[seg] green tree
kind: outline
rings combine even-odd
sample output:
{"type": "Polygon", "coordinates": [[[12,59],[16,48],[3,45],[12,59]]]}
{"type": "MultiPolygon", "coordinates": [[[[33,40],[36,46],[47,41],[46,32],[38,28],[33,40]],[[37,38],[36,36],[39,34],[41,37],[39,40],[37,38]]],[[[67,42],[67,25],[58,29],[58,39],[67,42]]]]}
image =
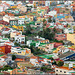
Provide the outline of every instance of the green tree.
{"type": "Polygon", "coordinates": [[[58,61],[57,63],[57,67],[58,65],[59,67],[64,65],[64,62],[62,61],[58,61]]]}
{"type": "Polygon", "coordinates": [[[56,33],[57,33],[57,29],[55,28],[53,28],[53,32],[56,33]]]}
{"type": "Polygon", "coordinates": [[[31,32],[32,28],[30,27],[31,26],[26,24],[26,31],[25,35],[27,35],[31,34],[31,32]]]}
{"type": "Polygon", "coordinates": [[[15,60],[16,58],[16,56],[14,55],[12,55],[12,60],[15,60]]]}
{"type": "Polygon", "coordinates": [[[55,61],[51,63],[53,64],[51,65],[56,65],[56,61],[55,61]]]}
{"type": "Polygon", "coordinates": [[[48,22],[52,22],[51,17],[49,17],[48,20],[48,22]]]}
{"type": "Polygon", "coordinates": [[[14,45],[19,46],[20,46],[20,44],[16,42],[15,41],[14,45]]]}
{"type": "Polygon", "coordinates": [[[42,31],[38,33],[38,35],[45,38],[45,39],[49,39],[50,40],[54,39],[55,33],[53,33],[51,29],[47,28],[42,31]]]}
{"type": "Polygon", "coordinates": [[[43,24],[46,20],[47,19],[43,19],[43,24]]]}
{"type": "Polygon", "coordinates": [[[67,22],[67,26],[68,28],[68,24],[67,22]]]}
{"type": "Polygon", "coordinates": [[[56,22],[54,18],[53,20],[54,24],[56,22]]]}

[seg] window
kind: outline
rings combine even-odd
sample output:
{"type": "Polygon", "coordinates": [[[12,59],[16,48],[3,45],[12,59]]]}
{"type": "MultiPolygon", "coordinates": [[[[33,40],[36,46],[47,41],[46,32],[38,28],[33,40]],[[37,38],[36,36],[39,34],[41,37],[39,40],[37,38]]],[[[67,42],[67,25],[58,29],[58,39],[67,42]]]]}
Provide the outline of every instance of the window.
{"type": "Polygon", "coordinates": [[[60,72],[62,72],[61,69],[60,72]]]}
{"type": "Polygon", "coordinates": [[[17,52],[20,53],[22,52],[17,52]]]}
{"type": "Polygon", "coordinates": [[[66,71],[63,72],[66,73],[66,71]]]}
{"type": "Polygon", "coordinates": [[[24,38],[20,39],[23,40],[24,40],[24,38]]]}
{"type": "Polygon", "coordinates": [[[57,69],[56,71],[58,71],[57,69]]]}

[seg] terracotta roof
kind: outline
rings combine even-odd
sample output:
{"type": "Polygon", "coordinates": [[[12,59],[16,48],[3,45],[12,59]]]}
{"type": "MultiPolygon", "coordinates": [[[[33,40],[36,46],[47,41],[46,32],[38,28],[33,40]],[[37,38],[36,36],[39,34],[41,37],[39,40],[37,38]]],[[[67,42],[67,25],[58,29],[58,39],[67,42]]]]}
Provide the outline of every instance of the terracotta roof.
{"type": "Polygon", "coordinates": [[[9,25],[9,23],[3,20],[0,20],[0,24],[5,25],[9,25]]]}
{"type": "Polygon", "coordinates": [[[28,53],[30,52],[26,50],[26,53],[28,53]]]}
{"type": "Polygon", "coordinates": [[[8,57],[5,55],[0,58],[2,58],[6,59],[8,57]]]}
{"type": "Polygon", "coordinates": [[[63,67],[55,67],[57,68],[69,70],[73,70],[73,68],[66,67],[62,66],[63,67]]]}
{"type": "Polygon", "coordinates": [[[31,59],[37,59],[37,57],[36,56],[32,56],[31,59]]]}
{"type": "Polygon", "coordinates": [[[16,57],[15,61],[23,61],[23,59],[17,58],[16,57]]]}

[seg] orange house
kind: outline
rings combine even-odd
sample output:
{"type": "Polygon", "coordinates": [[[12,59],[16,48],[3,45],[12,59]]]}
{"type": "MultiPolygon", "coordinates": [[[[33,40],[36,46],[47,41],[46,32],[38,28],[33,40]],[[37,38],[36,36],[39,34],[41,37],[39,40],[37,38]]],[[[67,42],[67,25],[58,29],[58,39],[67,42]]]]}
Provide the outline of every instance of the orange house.
{"type": "Polygon", "coordinates": [[[3,53],[5,53],[5,47],[3,46],[0,47],[0,52],[3,53]]]}

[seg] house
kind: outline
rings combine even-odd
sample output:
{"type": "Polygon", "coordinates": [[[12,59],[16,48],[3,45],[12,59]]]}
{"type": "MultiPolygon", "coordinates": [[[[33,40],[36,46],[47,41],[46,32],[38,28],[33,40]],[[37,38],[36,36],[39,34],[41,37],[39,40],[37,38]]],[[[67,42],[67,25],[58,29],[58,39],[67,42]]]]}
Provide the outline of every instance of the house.
{"type": "Polygon", "coordinates": [[[1,9],[0,7],[0,12],[2,12],[9,8],[9,4],[5,2],[3,3],[1,3],[0,5],[1,9]]]}
{"type": "Polygon", "coordinates": [[[67,47],[63,46],[59,46],[60,47],[56,47],[58,48],[52,52],[54,53],[52,54],[61,55],[71,50],[67,47]]]}
{"type": "Polygon", "coordinates": [[[50,1],[45,1],[45,6],[50,6],[50,1]]]}
{"type": "Polygon", "coordinates": [[[57,11],[52,11],[48,12],[48,15],[52,16],[53,18],[56,14],[57,16],[57,11]]]}
{"type": "Polygon", "coordinates": [[[30,59],[30,63],[31,63],[36,67],[40,67],[44,64],[48,64],[47,65],[50,63],[47,63],[52,61],[50,60],[49,59],[40,57],[32,56],[30,59]]]}
{"type": "Polygon", "coordinates": [[[27,69],[27,74],[40,74],[40,71],[39,70],[29,69],[28,71],[27,69]]]}
{"type": "Polygon", "coordinates": [[[18,21],[18,25],[26,24],[25,23],[25,19],[23,18],[19,18],[18,21]]]}
{"type": "Polygon", "coordinates": [[[27,7],[23,6],[20,4],[18,4],[17,8],[24,13],[27,11],[27,7]]]}
{"type": "Polygon", "coordinates": [[[73,60],[75,57],[75,53],[73,51],[69,51],[60,55],[58,55],[60,59],[65,60],[73,60]]]}
{"type": "Polygon", "coordinates": [[[6,54],[11,52],[11,46],[9,45],[4,45],[0,44],[0,53],[2,53],[6,54]]]}
{"type": "Polygon", "coordinates": [[[19,35],[14,37],[15,42],[16,42],[22,45],[25,45],[25,35],[19,35]]]}
{"type": "Polygon", "coordinates": [[[22,71],[24,70],[20,69],[16,68],[18,69],[13,69],[11,72],[9,69],[10,74],[27,74],[27,71],[22,71]]]}
{"type": "Polygon", "coordinates": [[[0,38],[0,42],[6,43],[4,42],[10,42],[8,38],[0,38]]]}
{"type": "Polygon", "coordinates": [[[20,30],[19,32],[15,30],[13,30],[10,34],[10,38],[13,38],[18,35],[22,35],[22,32],[20,30]]]}
{"type": "Polygon", "coordinates": [[[71,68],[67,67],[61,66],[63,67],[56,67],[55,70],[55,74],[68,74],[68,72],[73,71],[75,71],[74,69],[70,67],[71,68]]]}
{"type": "Polygon", "coordinates": [[[58,48],[56,47],[63,45],[63,43],[54,42],[54,48],[58,48]]]}
{"type": "Polygon", "coordinates": [[[40,67],[41,66],[39,62],[38,61],[38,57],[34,56],[33,55],[30,59],[30,63],[31,63],[36,67],[40,67]]]}
{"type": "Polygon", "coordinates": [[[51,52],[54,47],[54,43],[48,43],[50,44],[42,43],[38,46],[38,49],[43,50],[47,52],[51,52]]]}
{"type": "Polygon", "coordinates": [[[27,43],[28,46],[33,46],[37,47],[41,44],[40,43],[39,41],[28,40],[27,43]]]}
{"type": "Polygon", "coordinates": [[[4,61],[1,61],[0,59],[0,67],[2,67],[6,65],[8,64],[4,61]]]}
{"type": "Polygon", "coordinates": [[[6,26],[4,25],[9,25],[9,23],[3,20],[0,20],[0,24],[6,26]]]}
{"type": "Polygon", "coordinates": [[[70,28],[64,28],[64,33],[68,33],[66,34],[70,33],[74,33],[74,29],[70,28]]]}
{"type": "Polygon", "coordinates": [[[6,55],[2,55],[0,58],[0,61],[5,61],[8,65],[10,62],[11,60],[12,62],[12,57],[6,55]]]}
{"type": "Polygon", "coordinates": [[[74,33],[72,34],[68,33],[70,34],[67,34],[67,40],[70,41],[75,44],[75,34],[74,33]]]}
{"type": "Polygon", "coordinates": [[[0,25],[0,29],[1,31],[4,27],[4,25],[0,25]]]}
{"type": "Polygon", "coordinates": [[[14,69],[9,73],[12,74],[40,74],[40,71],[39,70],[29,69],[26,70],[26,68],[19,68],[21,69],[16,68],[18,69],[14,69]]]}
{"type": "Polygon", "coordinates": [[[16,47],[14,46],[15,47],[11,47],[11,53],[14,53],[20,55],[30,55],[31,54],[31,50],[27,48],[16,47]]]}
{"type": "Polygon", "coordinates": [[[55,39],[60,40],[66,40],[67,38],[67,34],[57,33],[59,34],[55,34],[55,39]]]}
{"type": "Polygon", "coordinates": [[[3,43],[9,45],[14,46],[14,43],[12,42],[7,42],[3,43]]]}
{"type": "Polygon", "coordinates": [[[17,32],[19,31],[12,31],[10,34],[11,41],[14,41],[22,45],[26,44],[25,43],[25,36],[24,34],[23,36],[21,31],[17,32]]]}
{"type": "Polygon", "coordinates": [[[28,42],[27,40],[27,45],[30,46],[31,46],[31,45],[36,47],[41,46],[39,45],[44,43],[48,44],[49,42],[49,40],[38,36],[34,37],[33,39],[33,37],[29,38],[28,42]]]}
{"type": "Polygon", "coordinates": [[[2,32],[3,36],[5,34],[10,34],[11,30],[10,28],[2,28],[2,32]]]}
{"type": "Polygon", "coordinates": [[[9,23],[10,23],[11,27],[13,25],[18,25],[18,21],[16,17],[12,16],[5,15],[4,17],[3,15],[3,20],[9,23]]]}

